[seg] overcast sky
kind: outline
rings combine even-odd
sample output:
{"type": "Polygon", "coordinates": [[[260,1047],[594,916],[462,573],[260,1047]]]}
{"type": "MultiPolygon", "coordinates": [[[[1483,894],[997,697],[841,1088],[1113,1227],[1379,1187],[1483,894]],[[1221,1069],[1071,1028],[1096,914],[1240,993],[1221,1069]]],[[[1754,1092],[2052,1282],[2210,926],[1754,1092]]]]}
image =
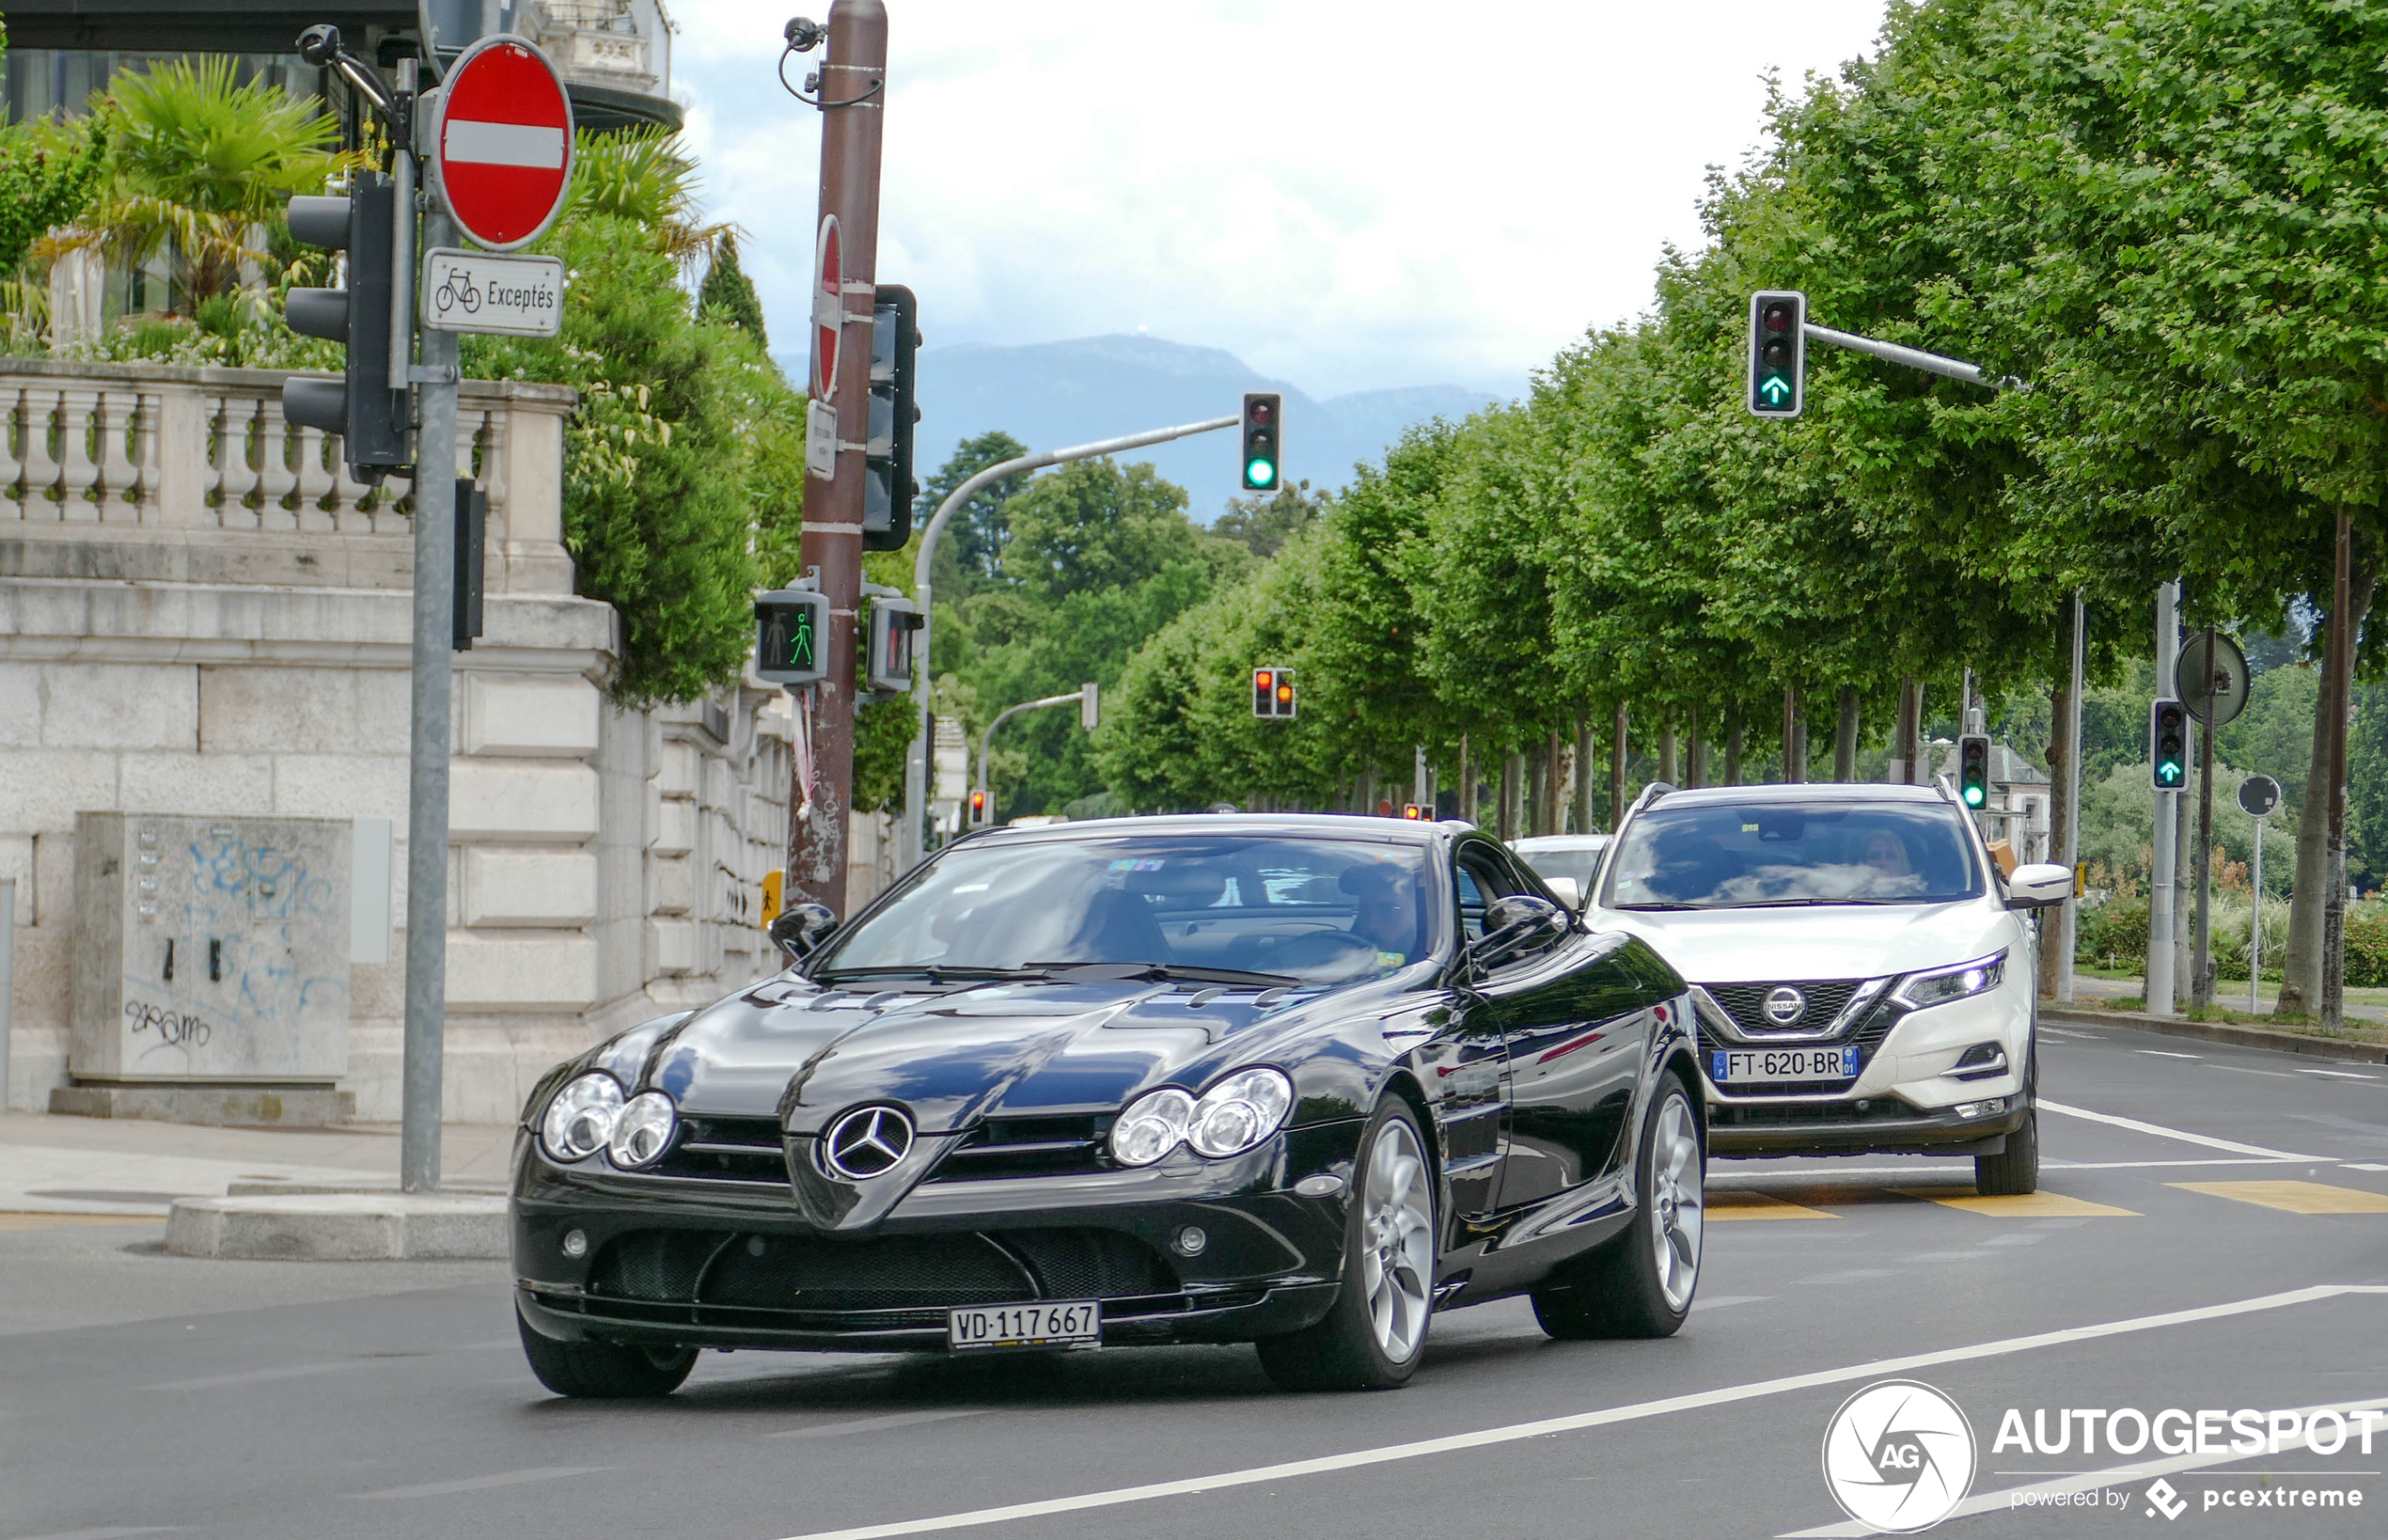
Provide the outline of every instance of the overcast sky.
{"type": "MultiPolygon", "coordinates": [[[[1453,0],[889,0],[891,70],[879,277],[918,291],[928,344],[1038,342],[1123,331],[1221,348],[1314,394],[1449,382],[1512,395],[1532,369],[1583,330],[1642,311],[1663,244],[1694,244],[1704,166],[1737,164],[1758,139],[1767,70],[1793,82],[1873,49],[1881,0],[1696,0],[1692,4],[1453,0]]],[[[668,0],[677,24],[674,92],[686,102],[713,215],[737,222],[778,350],[800,350],[817,200],[819,115],[784,95],[773,73],[792,6],[825,18],[827,0],[668,0]]],[[[799,83],[819,52],[790,64],[799,83]]]]}

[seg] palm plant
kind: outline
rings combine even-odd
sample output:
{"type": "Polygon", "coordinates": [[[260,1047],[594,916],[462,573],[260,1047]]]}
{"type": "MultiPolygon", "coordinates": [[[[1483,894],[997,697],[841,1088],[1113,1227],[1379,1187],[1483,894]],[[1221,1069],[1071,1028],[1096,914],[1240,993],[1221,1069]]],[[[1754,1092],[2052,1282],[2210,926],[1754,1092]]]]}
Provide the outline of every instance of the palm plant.
{"type": "Polygon", "coordinates": [[[631,221],[647,231],[654,249],[685,269],[713,251],[715,241],[732,229],[727,223],[699,223],[697,163],[674,133],[659,128],[599,136],[585,132],[578,135],[571,193],[564,218],[613,217],[631,221]]]}
{"type": "Polygon", "coordinates": [[[118,146],[113,176],[75,228],[42,243],[42,255],[96,248],[113,261],[136,270],[163,254],[169,259],[171,309],[194,315],[203,302],[237,291],[249,266],[278,276],[273,248],[290,196],[322,192],[328,180],[360,164],[362,158],[338,149],[338,122],[261,82],[235,83],[230,60],[220,56],[174,62],[118,79],[111,89],[118,146]]]}

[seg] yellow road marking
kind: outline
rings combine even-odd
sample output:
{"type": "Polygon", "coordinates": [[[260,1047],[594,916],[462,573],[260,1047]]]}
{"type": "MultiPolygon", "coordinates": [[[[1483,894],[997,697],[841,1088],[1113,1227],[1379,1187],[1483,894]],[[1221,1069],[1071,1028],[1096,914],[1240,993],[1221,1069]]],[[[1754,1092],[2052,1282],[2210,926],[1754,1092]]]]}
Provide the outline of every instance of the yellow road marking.
{"type": "Polygon", "coordinates": [[[1707,1191],[1705,1200],[1705,1215],[1710,1221],[1730,1220],[1831,1219],[1840,1217],[1756,1192],[1744,1190],[1707,1191]]]}
{"type": "Polygon", "coordinates": [[[135,1226],[164,1224],[165,1215],[147,1216],[138,1214],[114,1215],[74,1213],[0,1212],[0,1232],[21,1231],[67,1226],[135,1226]]]}
{"type": "Polygon", "coordinates": [[[2023,1195],[1987,1196],[1956,1193],[1946,1189],[1896,1189],[1909,1196],[1924,1199],[1944,1206],[1989,1216],[2014,1218],[2141,1217],[2138,1212],[2045,1191],[2023,1195]]]}
{"type": "Polygon", "coordinates": [[[2375,1213],[2388,1213],[2388,1194],[2302,1181],[2278,1180],[2201,1183],[2172,1183],[2173,1186],[2294,1213],[2311,1215],[2375,1213]]]}

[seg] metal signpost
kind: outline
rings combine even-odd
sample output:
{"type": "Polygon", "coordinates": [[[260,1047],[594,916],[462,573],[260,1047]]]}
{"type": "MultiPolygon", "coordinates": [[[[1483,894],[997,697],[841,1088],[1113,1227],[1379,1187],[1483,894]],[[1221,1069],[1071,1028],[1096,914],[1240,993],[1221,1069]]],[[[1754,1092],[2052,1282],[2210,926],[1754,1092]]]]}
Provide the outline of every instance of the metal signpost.
{"type": "Polygon", "coordinates": [[[2282,790],[2274,778],[2261,774],[2249,776],[2238,792],[2239,804],[2255,822],[2251,880],[2252,908],[2249,957],[2251,1014],[2260,1011],[2258,995],[2261,970],[2263,914],[2263,842],[2265,819],[2278,807],[2282,790]]]}
{"type": "Polygon", "coordinates": [[[1089,731],[1093,731],[1098,714],[1098,686],[1089,682],[1077,691],[1016,704],[998,714],[983,731],[980,755],[977,789],[991,823],[991,785],[989,776],[989,760],[992,739],[997,730],[1012,716],[1027,711],[1073,704],[1080,706],[1082,727],[1089,731]]]}
{"type": "Polygon", "coordinates": [[[2200,1008],[2211,1004],[2215,989],[2210,947],[2212,775],[2215,728],[2235,718],[2243,709],[2248,699],[2249,674],[2243,654],[2235,643],[2209,627],[2177,658],[2174,674],[2177,698],[2201,722],[2197,843],[2193,856],[2194,890],[2193,955],[2191,990],[2192,1004],[2200,1008]]]}

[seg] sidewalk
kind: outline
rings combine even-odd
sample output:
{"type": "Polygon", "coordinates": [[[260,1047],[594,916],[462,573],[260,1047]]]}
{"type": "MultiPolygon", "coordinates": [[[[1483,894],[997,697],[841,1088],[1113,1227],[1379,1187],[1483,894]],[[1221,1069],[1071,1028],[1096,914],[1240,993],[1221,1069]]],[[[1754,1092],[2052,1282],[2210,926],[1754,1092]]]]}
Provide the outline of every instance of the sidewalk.
{"type": "MultiPolygon", "coordinates": [[[[0,1214],[96,1214],[165,1218],[176,1197],[223,1197],[236,1180],[276,1180],[320,1186],[397,1185],[400,1137],[396,1126],[369,1125],[327,1130],[244,1129],[10,1111],[0,1114],[0,1214]]],[[[502,1191],[513,1133],[511,1125],[448,1125],[442,1137],[442,1186],[502,1191]]]]}
{"type": "MultiPolygon", "coordinates": [[[[2113,1000],[2144,998],[2144,979],[2106,979],[2077,973],[2075,986],[2077,998],[2082,1004],[2101,1006],[2113,1000]]],[[[2377,998],[2387,992],[2368,988],[2349,991],[2344,1009],[2347,1018],[2388,1025],[2388,1004],[2377,1003],[2377,998]]],[[[2219,982],[2215,1003],[2228,1010],[2248,1011],[2249,993],[2245,980],[2219,982]]],[[[2259,986],[2257,1014],[2270,1013],[2277,1003],[2278,985],[2268,982],[2259,986]]]]}

